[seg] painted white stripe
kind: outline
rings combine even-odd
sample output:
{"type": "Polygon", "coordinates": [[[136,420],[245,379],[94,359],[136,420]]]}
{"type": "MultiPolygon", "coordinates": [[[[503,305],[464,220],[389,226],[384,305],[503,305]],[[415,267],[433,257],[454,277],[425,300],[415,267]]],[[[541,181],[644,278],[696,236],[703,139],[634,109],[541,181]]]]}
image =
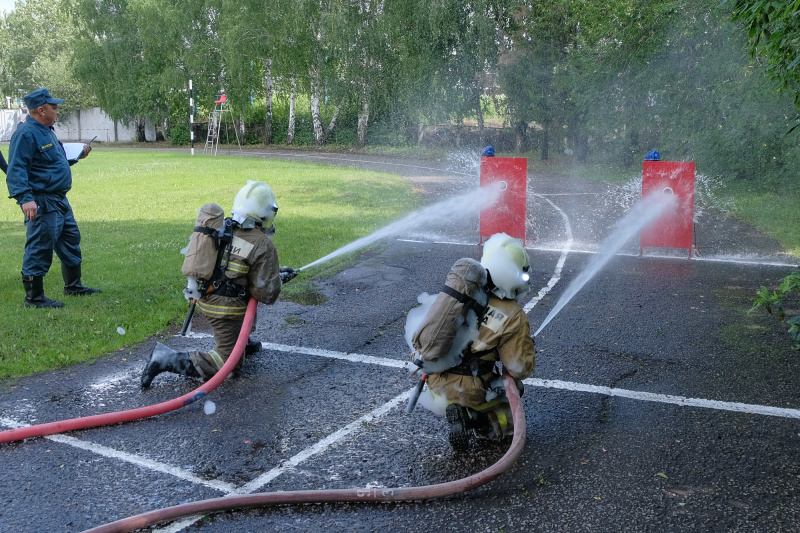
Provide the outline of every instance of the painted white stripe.
{"type": "Polygon", "coordinates": [[[534,378],[530,378],[522,381],[526,384],[539,387],[591,393],[619,397],[623,397],[637,400],[664,403],[690,407],[695,407],[744,413],[796,419],[800,419],[800,410],[734,402],[728,402],[644,392],[555,380],[549,380],[534,378]]]}
{"type": "MultiPolygon", "coordinates": [[[[188,471],[93,443],[62,435],[52,435],[45,438],[114,459],[126,462],[229,494],[246,494],[254,492],[284,473],[290,471],[309,458],[324,452],[347,436],[355,433],[366,424],[381,418],[410,396],[414,389],[409,389],[401,394],[289,459],[280,466],[268,471],[241,487],[218,481],[203,479],[188,471]]],[[[800,419],[800,410],[734,402],[728,402],[636,391],[557,380],[530,378],[523,381],[531,386],[581,392],[677,405],[787,418],[800,419]]],[[[273,343],[262,343],[263,347],[271,350],[336,359],[395,368],[407,368],[410,364],[400,360],[311,348],[292,346],[273,343]]],[[[198,521],[199,517],[175,522],[165,528],[157,530],[163,533],[176,533],[198,521]]],[[[6,417],[0,417],[0,424],[12,428],[27,427],[27,425],[6,417]]]]}
{"type": "MultiPolygon", "coordinates": [[[[414,389],[412,388],[396,397],[325,438],[310,447],[303,450],[287,460],[280,466],[272,469],[259,476],[241,487],[235,490],[235,494],[249,494],[257,491],[282,474],[291,471],[308,459],[327,450],[347,436],[363,429],[364,425],[378,420],[401,403],[407,401],[414,389]]],[[[155,531],[163,533],[177,533],[190,526],[202,518],[198,516],[187,518],[171,524],[167,527],[155,531]]]]}
{"type": "MultiPolygon", "coordinates": [[[[558,389],[579,392],[586,392],[611,396],[624,397],[644,401],[658,402],[690,407],[696,407],[788,418],[800,418],[800,410],[759,405],[694,398],[689,398],[681,396],[652,393],[570,382],[537,378],[529,378],[523,381],[530,386],[558,389]]],[[[361,362],[396,368],[410,367],[407,363],[396,359],[387,359],[371,356],[363,356],[356,354],[267,343],[261,343],[265,348],[279,351],[319,356],[356,362],[361,362]]]]}
{"type": "Polygon", "coordinates": [[[412,388],[402,393],[391,400],[323,439],[314,445],[300,452],[289,459],[280,466],[269,471],[254,479],[237,490],[237,493],[246,494],[256,491],[283,473],[297,466],[311,457],[325,451],[345,437],[363,428],[367,424],[379,419],[402,402],[408,400],[414,389],[412,388]]]}
{"type": "Polygon", "coordinates": [[[318,356],[335,359],[345,360],[353,362],[373,364],[395,368],[410,368],[411,364],[410,357],[410,351],[408,363],[397,359],[391,359],[387,358],[326,350],[314,348],[286,345],[266,342],[262,342],[262,347],[267,349],[292,353],[318,356]]]}
{"type": "Polygon", "coordinates": [[[539,290],[537,294],[522,308],[527,315],[540,300],[547,294],[548,294],[560,279],[564,264],[573,244],[573,236],[569,219],[565,212],[558,207],[550,200],[540,195],[534,195],[543,199],[547,202],[561,215],[564,222],[567,241],[562,250],[554,272],[547,285],[539,290]]]}
{"type": "MultiPolygon", "coordinates": [[[[60,434],[43,437],[49,440],[94,453],[107,458],[114,459],[157,472],[167,474],[192,483],[228,493],[236,491],[235,485],[215,480],[206,480],[189,471],[167,464],[117,450],[95,443],[60,434]]],[[[16,429],[30,426],[9,418],[1,417],[0,421],[2,425],[16,429]]]]}

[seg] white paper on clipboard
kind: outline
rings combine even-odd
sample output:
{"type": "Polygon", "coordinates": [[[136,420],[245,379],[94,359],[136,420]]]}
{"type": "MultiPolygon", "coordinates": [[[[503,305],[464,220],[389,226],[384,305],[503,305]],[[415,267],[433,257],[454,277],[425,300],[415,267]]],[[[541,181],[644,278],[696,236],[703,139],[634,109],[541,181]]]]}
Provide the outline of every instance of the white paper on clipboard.
{"type": "Polygon", "coordinates": [[[77,161],[82,154],[84,149],[85,143],[63,143],[65,154],[68,161],[77,161]]]}

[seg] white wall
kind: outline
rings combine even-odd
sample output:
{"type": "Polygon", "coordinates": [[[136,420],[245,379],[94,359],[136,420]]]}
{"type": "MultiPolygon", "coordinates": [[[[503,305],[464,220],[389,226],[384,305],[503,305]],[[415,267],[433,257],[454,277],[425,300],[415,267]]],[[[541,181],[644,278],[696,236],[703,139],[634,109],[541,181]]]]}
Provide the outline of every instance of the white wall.
{"type": "MultiPolygon", "coordinates": [[[[128,142],[136,140],[136,131],[133,123],[126,126],[122,123],[113,121],[108,115],[99,108],[86,109],[67,115],[60,115],[54,127],[57,136],[61,142],[86,142],[97,136],[97,141],[104,142],[128,142]]],[[[0,109],[0,141],[9,141],[19,121],[26,113],[19,109],[0,109]]],[[[156,140],[156,127],[149,120],[145,120],[145,140],[151,142],[156,140]]]]}
{"type": "MultiPolygon", "coordinates": [[[[54,127],[58,138],[63,142],[86,142],[97,136],[97,141],[106,142],[127,142],[136,140],[136,133],[133,123],[127,126],[120,122],[115,122],[104,112],[98,107],[78,111],[69,115],[60,115],[54,127]]],[[[148,139],[146,123],[145,134],[148,141],[155,141],[155,128],[151,126],[152,134],[148,139]]]]}
{"type": "Polygon", "coordinates": [[[15,130],[16,126],[21,118],[27,114],[20,109],[0,109],[0,141],[9,141],[14,130],[15,130]]]}

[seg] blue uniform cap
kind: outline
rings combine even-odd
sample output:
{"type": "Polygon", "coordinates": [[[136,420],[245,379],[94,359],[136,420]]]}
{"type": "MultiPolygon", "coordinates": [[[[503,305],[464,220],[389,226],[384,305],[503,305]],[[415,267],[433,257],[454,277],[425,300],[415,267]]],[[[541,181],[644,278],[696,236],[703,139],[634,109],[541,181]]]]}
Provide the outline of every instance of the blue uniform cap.
{"type": "Polygon", "coordinates": [[[645,157],[645,161],[659,161],[660,159],[660,155],[658,151],[656,150],[652,150],[647,153],[645,157]]]}
{"type": "Polygon", "coordinates": [[[48,90],[45,88],[40,88],[28,94],[23,97],[25,104],[28,109],[35,109],[47,103],[52,104],[61,104],[65,100],[52,97],[48,90]]]}
{"type": "Polygon", "coordinates": [[[494,149],[492,146],[487,146],[483,148],[481,152],[481,156],[493,157],[495,156],[494,149]]]}

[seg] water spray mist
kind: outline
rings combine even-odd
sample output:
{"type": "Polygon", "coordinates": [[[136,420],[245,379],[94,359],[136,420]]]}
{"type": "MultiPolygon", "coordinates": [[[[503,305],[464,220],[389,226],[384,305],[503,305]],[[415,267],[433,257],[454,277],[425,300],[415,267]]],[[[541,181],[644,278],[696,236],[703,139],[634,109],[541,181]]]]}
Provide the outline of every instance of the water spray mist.
{"type": "Polygon", "coordinates": [[[606,239],[592,258],[584,271],[572,281],[535,333],[534,337],[538,335],[544,328],[599,270],[603,268],[617,251],[631,238],[668,211],[676,209],[678,205],[678,197],[666,189],[662,191],[656,191],[649,195],[633,208],[616,224],[613,232],[606,239]]]}
{"type": "Polygon", "coordinates": [[[459,218],[472,214],[476,214],[497,202],[506,186],[504,182],[498,182],[429,206],[413,212],[400,220],[382,228],[371,234],[346,245],[331,253],[296,270],[301,271],[325,262],[342,255],[369,245],[381,239],[405,232],[411,228],[424,227],[440,220],[459,218]]]}

